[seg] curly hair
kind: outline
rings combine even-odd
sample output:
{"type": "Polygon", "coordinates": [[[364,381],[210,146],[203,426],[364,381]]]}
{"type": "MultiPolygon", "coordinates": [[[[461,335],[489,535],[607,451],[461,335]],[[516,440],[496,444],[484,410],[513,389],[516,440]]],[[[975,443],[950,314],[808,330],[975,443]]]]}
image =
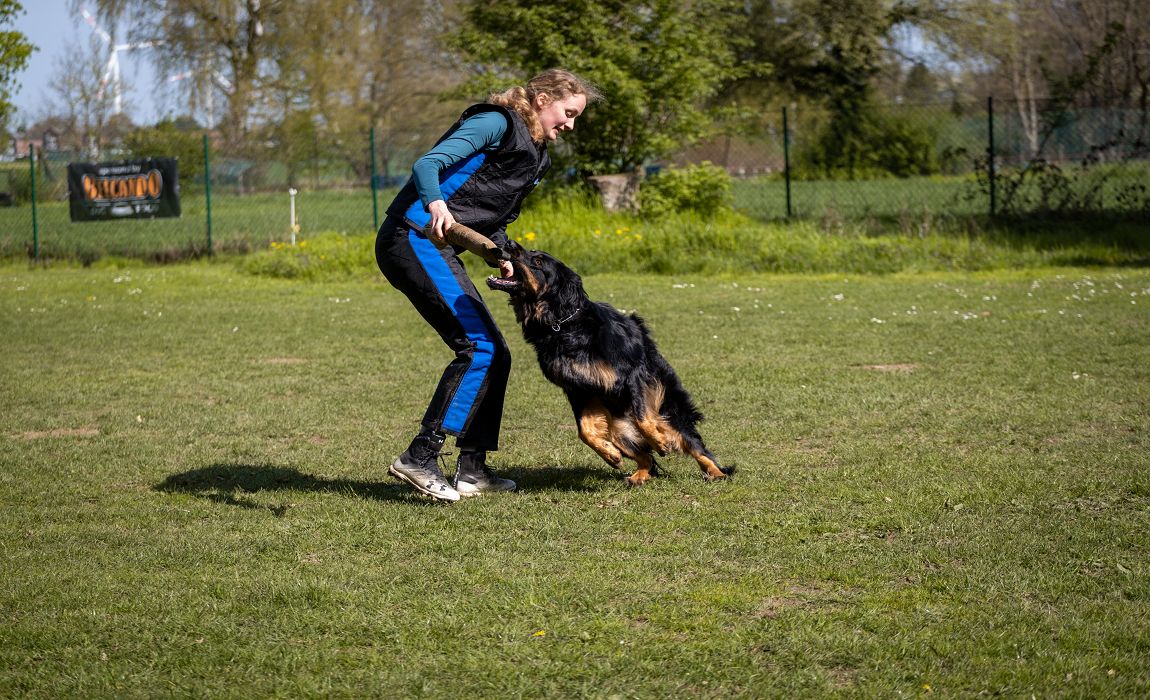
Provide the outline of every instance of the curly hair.
{"type": "Polygon", "coordinates": [[[526,86],[514,86],[501,92],[489,95],[488,102],[514,110],[527,124],[533,141],[540,144],[544,139],[544,133],[534,106],[535,97],[543,93],[553,100],[561,100],[573,95],[585,95],[588,104],[602,100],[603,96],[595,85],[569,71],[557,67],[542,72],[531,79],[526,86]]]}

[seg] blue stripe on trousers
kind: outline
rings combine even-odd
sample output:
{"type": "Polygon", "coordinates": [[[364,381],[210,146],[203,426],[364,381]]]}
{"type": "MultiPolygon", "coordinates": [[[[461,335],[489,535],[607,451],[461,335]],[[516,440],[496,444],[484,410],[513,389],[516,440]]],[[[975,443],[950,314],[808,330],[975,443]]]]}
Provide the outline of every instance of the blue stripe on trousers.
{"type": "MultiPolygon", "coordinates": [[[[486,154],[481,151],[474,154],[469,158],[453,165],[440,173],[441,180],[440,187],[441,194],[446,202],[482,166],[486,159],[486,154]]],[[[430,214],[424,207],[418,196],[405,213],[408,223],[419,229],[425,227],[430,220],[430,214]]]]}
{"type": "Polygon", "coordinates": [[[476,307],[476,302],[464,292],[438,248],[426,238],[413,230],[409,230],[408,237],[412,248],[436,288],[461,324],[467,337],[474,345],[471,364],[460,381],[443,417],[442,428],[447,432],[455,434],[462,433],[466,427],[472,410],[477,401],[493,359],[495,346],[483,317],[476,307]]]}

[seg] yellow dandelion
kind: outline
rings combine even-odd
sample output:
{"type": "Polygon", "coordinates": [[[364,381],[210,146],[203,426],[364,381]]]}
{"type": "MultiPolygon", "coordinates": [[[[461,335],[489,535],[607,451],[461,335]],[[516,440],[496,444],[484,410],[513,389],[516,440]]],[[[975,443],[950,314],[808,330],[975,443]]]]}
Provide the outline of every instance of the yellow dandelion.
{"type": "Polygon", "coordinates": [[[534,241],[536,239],[536,235],[534,231],[530,231],[525,233],[525,239],[530,242],[530,241],[534,241]]]}
{"type": "Polygon", "coordinates": [[[542,637],[546,635],[546,631],[541,629],[537,631],[531,636],[536,637],[542,637]]]}

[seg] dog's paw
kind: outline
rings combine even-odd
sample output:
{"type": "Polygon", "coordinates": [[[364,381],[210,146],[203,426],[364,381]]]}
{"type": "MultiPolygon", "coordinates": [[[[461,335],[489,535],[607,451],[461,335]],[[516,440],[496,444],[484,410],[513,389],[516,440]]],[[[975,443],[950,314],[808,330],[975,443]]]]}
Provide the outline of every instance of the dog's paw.
{"type": "Polygon", "coordinates": [[[625,478],[624,480],[628,487],[638,487],[644,485],[651,478],[649,474],[640,474],[636,473],[625,478]]]}
{"type": "Polygon", "coordinates": [[[712,474],[705,472],[703,474],[703,479],[708,482],[712,482],[724,480],[734,475],[736,468],[733,464],[729,466],[719,467],[720,474],[712,474]]]}

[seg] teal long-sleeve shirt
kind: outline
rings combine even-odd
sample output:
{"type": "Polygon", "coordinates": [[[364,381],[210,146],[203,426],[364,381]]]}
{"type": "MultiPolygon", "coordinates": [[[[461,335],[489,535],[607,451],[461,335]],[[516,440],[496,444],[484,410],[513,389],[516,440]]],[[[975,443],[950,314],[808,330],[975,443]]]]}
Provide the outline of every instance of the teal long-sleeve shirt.
{"type": "Polygon", "coordinates": [[[413,177],[420,200],[425,208],[432,202],[443,199],[439,178],[440,172],[480,151],[497,147],[501,141],[509,125],[506,118],[500,112],[484,112],[466,119],[457,130],[417,160],[413,167],[413,177]]]}

